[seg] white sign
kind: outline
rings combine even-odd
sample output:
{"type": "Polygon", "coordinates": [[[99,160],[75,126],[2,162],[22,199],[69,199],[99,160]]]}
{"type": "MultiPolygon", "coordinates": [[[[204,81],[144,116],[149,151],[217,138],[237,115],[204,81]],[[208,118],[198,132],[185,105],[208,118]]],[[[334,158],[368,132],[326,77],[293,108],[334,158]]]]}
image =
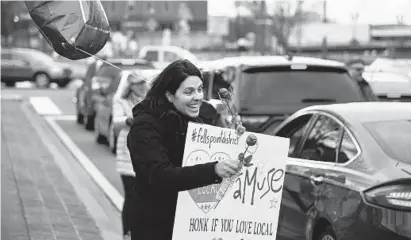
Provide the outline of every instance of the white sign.
{"type": "Polygon", "coordinates": [[[233,130],[201,124],[190,123],[188,127],[184,157],[183,166],[190,166],[198,164],[229,159],[241,160],[244,165],[240,174],[230,179],[224,179],[222,183],[208,186],[179,193],[173,235],[173,240],[189,239],[202,240],[210,240],[214,239],[229,240],[236,239],[259,240],[267,239],[274,240],[276,236],[278,221],[289,143],[289,139],[247,132],[240,137],[233,130]]]}

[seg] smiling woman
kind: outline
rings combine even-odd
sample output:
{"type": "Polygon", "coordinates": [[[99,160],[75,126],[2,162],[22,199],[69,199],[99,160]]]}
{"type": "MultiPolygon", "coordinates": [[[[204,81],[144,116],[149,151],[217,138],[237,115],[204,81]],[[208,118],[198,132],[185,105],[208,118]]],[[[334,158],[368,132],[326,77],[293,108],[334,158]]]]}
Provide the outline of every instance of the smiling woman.
{"type": "Polygon", "coordinates": [[[194,122],[215,125],[217,117],[217,111],[207,103],[203,102],[203,82],[202,75],[198,68],[187,60],[177,60],[166,67],[155,80],[145,99],[133,108],[134,121],[128,134],[127,144],[136,176],[135,180],[130,223],[132,239],[145,240],[167,240],[172,238],[173,227],[177,201],[178,192],[203,187],[221,182],[222,178],[230,177],[236,174],[240,169],[239,163],[234,160],[226,160],[195,165],[187,167],[182,167],[182,163],[188,122],[194,122]]]}

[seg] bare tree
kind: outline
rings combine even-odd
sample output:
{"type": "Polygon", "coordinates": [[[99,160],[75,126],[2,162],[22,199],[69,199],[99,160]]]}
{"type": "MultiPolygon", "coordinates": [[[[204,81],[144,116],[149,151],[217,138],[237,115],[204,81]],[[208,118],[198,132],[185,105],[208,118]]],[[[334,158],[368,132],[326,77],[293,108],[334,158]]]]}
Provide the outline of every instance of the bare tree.
{"type": "Polygon", "coordinates": [[[294,28],[304,20],[304,15],[302,9],[303,0],[299,0],[295,9],[295,10],[292,9],[289,2],[285,2],[282,4],[276,6],[274,13],[271,18],[272,20],[271,28],[273,36],[277,37],[277,42],[280,47],[287,53],[289,46],[289,38],[294,28]]]}

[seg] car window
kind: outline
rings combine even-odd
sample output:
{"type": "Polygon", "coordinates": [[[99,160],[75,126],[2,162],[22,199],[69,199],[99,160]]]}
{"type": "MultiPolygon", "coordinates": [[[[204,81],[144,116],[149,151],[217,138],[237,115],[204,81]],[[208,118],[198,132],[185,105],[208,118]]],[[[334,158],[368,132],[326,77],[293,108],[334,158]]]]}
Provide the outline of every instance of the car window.
{"type": "Polygon", "coordinates": [[[312,114],[305,114],[294,119],[281,128],[275,135],[280,137],[289,138],[290,140],[289,154],[287,156],[292,157],[296,156],[298,150],[298,146],[299,146],[309,127],[311,118],[312,120],[312,114]]]}
{"type": "Polygon", "coordinates": [[[168,51],[164,51],[164,61],[167,62],[173,62],[177,60],[181,59],[180,56],[179,56],[176,54],[172,52],[168,51]]]}
{"type": "Polygon", "coordinates": [[[11,54],[7,53],[1,53],[1,59],[4,60],[11,60],[11,54]]]}
{"type": "Polygon", "coordinates": [[[388,156],[398,161],[405,162],[403,163],[411,164],[411,119],[406,119],[402,120],[380,122],[376,122],[364,124],[366,128],[388,156]]]}
{"type": "Polygon", "coordinates": [[[356,146],[353,139],[352,138],[348,133],[347,131],[344,131],[338,156],[338,158],[337,162],[340,163],[345,163],[354,158],[359,152],[359,151],[356,146]]]}
{"type": "Polygon", "coordinates": [[[212,71],[208,72],[203,75],[204,79],[204,87],[207,92],[206,95],[207,96],[210,94],[208,93],[210,86],[209,87],[210,82],[212,84],[211,89],[211,98],[214,99],[219,99],[218,91],[222,88],[230,89],[231,85],[230,83],[224,80],[223,72],[222,71],[218,71],[210,72],[212,71]],[[210,75],[212,75],[212,79],[211,80],[210,75]]]}
{"type": "Polygon", "coordinates": [[[154,50],[151,50],[147,51],[145,56],[144,59],[150,61],[159,61],[159,52],[154,50]]]}
{"type": "Polygon", "coordinates": [[[309,67],[303,70],[293,70],[288,66],[286,67],[265,67],[246,69],[240,76],[239,90],[240,106],[251,109],[256,106],[260,108],[265,108],[269,111],[279,105],[290,106],[290,108],[302,108],[310,105],[332,103],[338,103],[364,101],[359,88],[351,79],[346,71],[336,68],[327,68],[309,67]]]}
{"type": "Polygon", "coordinates": [[[12,54],[11,58],[13,59],[11,60],[15,60],[21,62],[21,63],[29,65],[29,63],[28,59],[23,56],[18,55],[16,54],[12,54]]]}
{"type": "Polygon", "coordinates": [[[304,159],[326,162],[336,162],[336,152],[339,140],[341,135],[341,131],[342,127],[335,121],[331,118],[324,115],[320,115],[316,121],[314,125],[304,143],[300,153],[298,157],[304,159]]]}

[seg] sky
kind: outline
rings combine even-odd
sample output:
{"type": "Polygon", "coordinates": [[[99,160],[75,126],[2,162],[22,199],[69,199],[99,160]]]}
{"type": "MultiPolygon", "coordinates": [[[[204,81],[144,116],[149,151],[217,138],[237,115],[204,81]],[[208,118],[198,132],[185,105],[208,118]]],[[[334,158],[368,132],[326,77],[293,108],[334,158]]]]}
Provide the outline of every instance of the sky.
{"type": "MultiPolygon", "coordinates": [[[[357,23],[364,24],[395,24],[397,21],[397,16],[403,16],[403,23],[411,25],[411,0],[327,0],[327,13],[328,17],[335,20],[340,23],[345,23],[349,24],[354,22],[352,16],[358,13],[358,18],[357,23]]],[[[217,16],[226,15],[235,15],[234,0],[208,0],[209,15],[217,16]]],[[[304,0],[303,8],[309,10],[315,11],[322,14],[323,10],[323,0],[304,0]]],[[[288,2],[295,6],[298,0],[266,0],[268,9],[274,9],[279,2],[288,2]]]]}

